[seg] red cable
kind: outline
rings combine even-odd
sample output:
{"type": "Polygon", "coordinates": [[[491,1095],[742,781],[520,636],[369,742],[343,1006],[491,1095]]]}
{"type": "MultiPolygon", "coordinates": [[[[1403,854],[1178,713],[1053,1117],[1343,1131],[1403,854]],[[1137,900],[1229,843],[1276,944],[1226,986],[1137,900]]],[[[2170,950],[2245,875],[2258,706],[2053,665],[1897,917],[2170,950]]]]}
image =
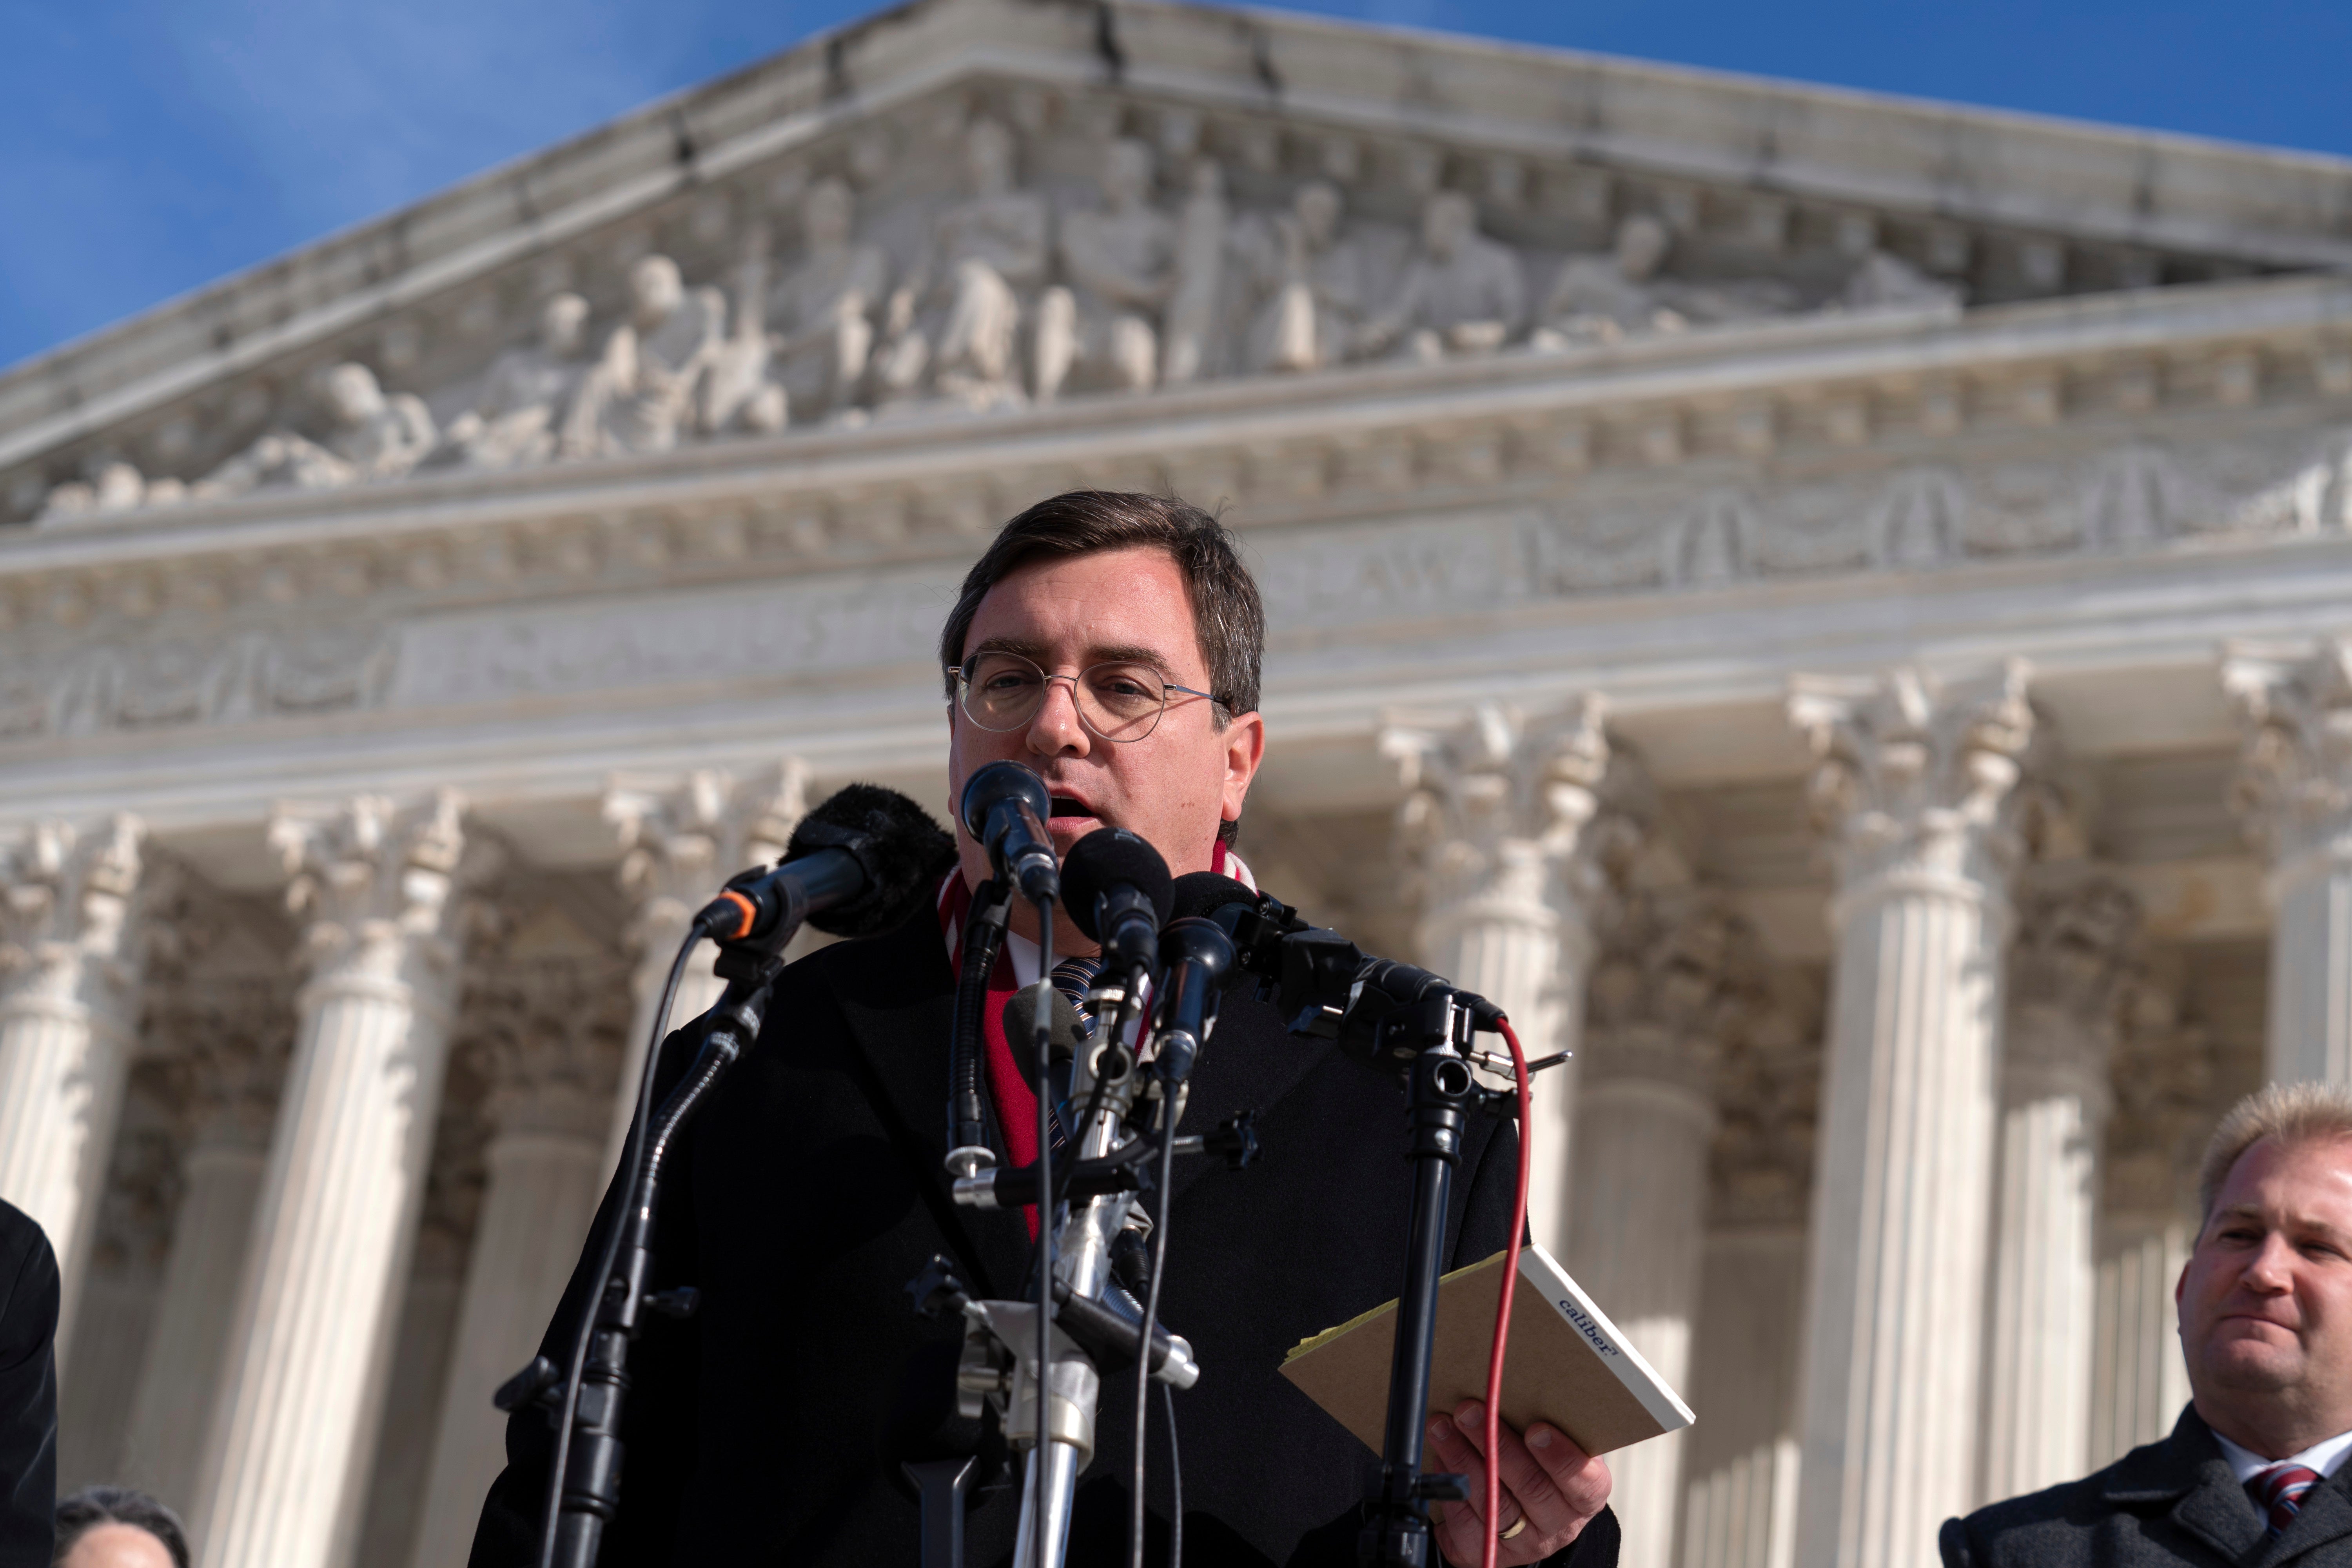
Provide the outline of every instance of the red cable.
{"type": "Polygon", "coordinates": [[[1496,1568],[1499,1546],[1498,1520],[1500,1491],[1498,1462],[1499,1404],[1510,1318],[1527,1217],[1530,1176],[1531,1097],[1527,1059],[1520,1043],[1507,1018],[1497,1018],[1498,1026],[1513,1058],[1518,1117],[1518,1157],[1516,1193],[1488,1367],[1484,1415],[1484,1447],[1486,1472],[1482,1568],[1496,1568]]]}

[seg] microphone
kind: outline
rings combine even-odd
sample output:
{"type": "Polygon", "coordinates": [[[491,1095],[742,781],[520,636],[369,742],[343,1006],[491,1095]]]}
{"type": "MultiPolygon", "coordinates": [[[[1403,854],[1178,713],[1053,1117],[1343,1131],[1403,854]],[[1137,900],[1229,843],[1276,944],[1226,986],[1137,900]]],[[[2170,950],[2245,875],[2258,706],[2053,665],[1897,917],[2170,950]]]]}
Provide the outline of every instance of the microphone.
{"type": "Polygon", "coordinates": [[[1493,1031],[1503,1009],[1426,970],[1366,954],[1334,931],[1304,925],[1291,908],[1215,873],[1192,873],[1177,880],[1173,902],[1178,913],[1196,912],[1232,935],[1238,970],[1256,975],[1276,995],[1289,1032],[1370,1047],[1381,1022],[1400,1010],[1440,993],[1449,994],[1472,1014],[1476,1027],[1493,1031]]]}
{"type": "Polygon", "coordinates": [[[830,933],[846,937],[870,936],[896,928],[929,898],[932,883],[955,859],[954,841],[920,805],[898,792],[873,784],[853,784],[837,792],[803,817],[777,867],[741,872],[700,912],[719,942],[734,942],[793,931],[805,921],[830,933]]]}
{"type": "Polygon", "coordinates": [[[1171,915],[1174,887],[1165,860],[1147,839],[1127,828],[1105,827],[1087,835],[1074,845],[1062,868],[1065,908],[1081,932],[1099,944],[1105,957],[1129,968],[1150,965],[1155,956],[1157,933],[1171,915]]]}
{"type": "Polygon", "coordinates": [[[1160,1026],[1154,1068],[1169,1084],[1183,1081],[1213,1026],[1225,976],[1235,967],[1235,950],[1230,936],[1213,921],[1195,917],[1173,921],[1160,931],[1159,953],[1164,968],[1160,985],[1160,1026]]]}
{"type": "Polygon", "coordinates": [[[1059,899],[1060,893],[1056,857],[1045,824],[1053,806],[1045,784],[1034,771],[1014,761],[998,761],[978,770],[967,780],[959,807],[963,828],[987,851],[994,876],[1013,886],[1033,903],[1059,899]]]}

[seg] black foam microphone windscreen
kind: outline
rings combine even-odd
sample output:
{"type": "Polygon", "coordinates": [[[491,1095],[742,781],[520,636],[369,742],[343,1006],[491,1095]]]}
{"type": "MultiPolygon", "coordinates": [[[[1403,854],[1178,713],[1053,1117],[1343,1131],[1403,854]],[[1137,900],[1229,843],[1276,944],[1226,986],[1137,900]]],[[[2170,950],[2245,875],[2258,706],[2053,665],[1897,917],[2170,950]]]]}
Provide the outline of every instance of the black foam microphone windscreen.
{"type": "Polygon", "coordinates": [[[1174,879],[1169,919],[1213,917],[1219,909],[1234,904],[1255,905],[1258,896],[1235,879],[1216,872],[1193,872],[1174,879]]]}
{"type": "Polygon", "coordinates": [[[851,938],[872,936],[897,928],[935,895],[939,879],[956,858],[955,841],[919,804],[898,791],[869,784],[851,784],[809,812],[793,833],[783,858],[785,863],[827,847],[842,847],[856,858],[866,878],[866,886],[855,897],[812,915],[807,923],[831,934],[851,938]]]}
{"type": "Polygon", "coordinates": [[[1073,846],[1062,868],[1064,905],[1074,924],[1091,941],[1101,942],[1099,900],[1104,894],[1122,886],[1135,889],[1153,910],[1153,931],[1170,918],[1174,886],[1165,860],[1150,842],[1129,829],[1105,827],[1085,836],[1073,846]]]}

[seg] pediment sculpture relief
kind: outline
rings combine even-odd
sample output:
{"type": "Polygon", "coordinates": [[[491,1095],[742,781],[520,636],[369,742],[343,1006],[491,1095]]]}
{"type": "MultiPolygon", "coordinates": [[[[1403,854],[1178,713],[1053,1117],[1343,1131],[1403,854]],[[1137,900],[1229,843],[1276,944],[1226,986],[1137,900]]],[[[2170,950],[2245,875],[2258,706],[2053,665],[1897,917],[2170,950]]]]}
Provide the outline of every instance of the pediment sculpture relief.
{"type": "MultiPolygon", "coordinates": [[[[985,412],[1027,407],[1081,394],[1136,394],[1211,379],[1323,371],[1354,363],[1542,353],[1775,316],[1958,303],[1961,291],[1876,246],[1875,231],[1826,272],[1814,256],[1801,275],[1723,276],[1722,258],[1685,265],[1678,229],[1658,212],[1622,215],[1605,250],[1546,250],[1490,234],[1472,196],[1436,183],[1443,159],[1425,159],[1417,198],[1346,162],[1347,178],[1270,179],[1264,163],[1222,162],[1201,139],[1088,134],[1056,142],[983,111],[892,184],[865,142],[844,174],[790,180],[779,222],[752,213],[719,247],[733,259],[688,267],[657,248],[634,256],[600,312],[593,288],[553,287],[531,301],[529,335],[456,377],[437,364],[412,388],[387,391],[377,365],[349,357],[313,377],[311,398],[196,474],[149,478],[114,451],[84,459],[82,476],[48,491],[43,522],[267,489],[331,489],[425,471],[516,469],[809,426],[903,417],[930,407],[985,412]]],[[[608,237],[580,244],[592,269],[608,237]]]]}

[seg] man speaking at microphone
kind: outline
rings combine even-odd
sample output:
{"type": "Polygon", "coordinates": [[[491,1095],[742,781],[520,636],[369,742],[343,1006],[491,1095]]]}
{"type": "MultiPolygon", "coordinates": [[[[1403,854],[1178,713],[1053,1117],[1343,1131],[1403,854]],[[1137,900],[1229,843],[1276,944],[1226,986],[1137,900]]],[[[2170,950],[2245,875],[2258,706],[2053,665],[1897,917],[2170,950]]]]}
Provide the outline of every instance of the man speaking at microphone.
{"type": "MultiPolygon", "coordinates": [[[[1032,1212],[956,1208],[942,1173],[958,915],[990,872],[985,850],[959,830],[960,876],[898,931],[824,949],[783,973],[758,1043],[685,1134],[662,1194],[654,1288],[697,1287],[698,1311],[649,1327],[632,1358],[621,1510],[604,1538],[603,1564],[913,1564],[919,1542],[916,1502],[899,1473],[910,1377],[951,1363],[957,1330],[919,1318],[904,1288],[933,1254],[946,1254],[975,1297],[1024,1298],[1034,1287],[1032,1212]]],[[[1374,1456],[1277,1373],[1293,1343],[1396,1296],[1410,1201],[1403,1099],[1392,1082],[1322,1042],[1289,1037],[1270,1007],[1234,992],[1192,1076],[1187,1131],[1253,1109],[1265,1157],[1240,1173],[1199,1158],[1177,1166],[1160,1321],[1194,1345],[1202,1381],[1177,1396],[1186,1557],[1198,1564],[1351,1564],[1374,1456]]],[[[1150,840],[1172,871],[1247,875],[1229,848],[1267,740],[1258,706],[1263,604],[1226,529],[1200,510],[1164,497],[1076,491],[1039,503],[1009,522],[971,571],[942,633],[951,802],[976,769],[1009,758],[1035,770],[1052,795],[1056,855],[1100,826],[1125,827],[1150,840]]],[[[1606,1568],[1617,1558],[1606,1466],[1541,1425],[1502,1436],[1501,1563],[1606,1568]]],[[[1131,1380],[1104,1378],[1094,1461],[1080,1480],[1066,1561],[1124,1563],[1133,1418],[1131,1380]]],[[[509,1423],[509,1467],[490,1491],[471,1559],[476,1568],[530,1563],[553,1442],[545,1413],[527,1406],[509,1423]]],[[[1465,1133],[1449,1227],[1449,1269],[1488,1257],[1506,1243],[1517,1148],[1510,1124],[1481,1116],[1465,1133]]],[[[1000,1044],[985,1071],[1000,1160],[1016,1166],[1034,1155],[1034,1098],[1000,1044]]],[[[1017,1481],[978,1499],[968,1522],[967,1562],[983,1568],[1009,1558],[1020,1498],[1017,1481]]],[[[1431,1430],[1426,1467],[1465,1473],[1482,1500],[1481,1412],[1471,1403],[1431,1430]]],[[[1436,1542],[1454,1564],[1478,1563],[1484,1530],[1473,1504],[1439,1504],[1436,1542]]],[[[1023,984],[1036,980],[1035,915],[1016,900],[1007,960],[1023,984]]],[[[589,1292],[592,1244],[545,1342],[559,1360],[589,1292]]],[[[1165,1560],[1166,1443],[1151,1444],[1152,1561],[1165,1560]]],[[[1096,949],[1057,910],[1053,952],[1084,958],[1096,949]]],[[[685,1053],[665,1048],[664,1071],[681,1073],[685,1053]]]]}

